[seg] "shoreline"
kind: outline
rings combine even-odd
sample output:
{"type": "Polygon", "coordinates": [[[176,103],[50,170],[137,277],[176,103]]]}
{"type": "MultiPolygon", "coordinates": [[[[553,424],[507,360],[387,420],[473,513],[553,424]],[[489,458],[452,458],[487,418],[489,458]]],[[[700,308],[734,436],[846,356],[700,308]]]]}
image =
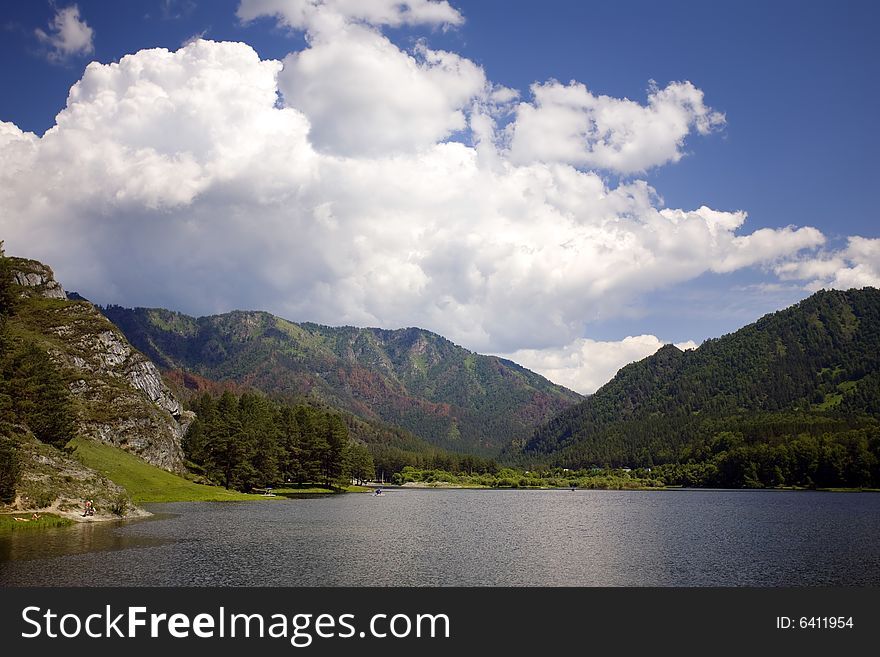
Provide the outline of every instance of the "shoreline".
{"type": "MultiPolygon", "coordinates": [[[[82,509],[63,508],[63,503],[56,500],[53,504],[43,508],[22,510],[10,509],[0,510],[0,515],[11,517],[36,515],[41,516],[50,516],[64,519],[72,522],[81,524],[107,522],[152,517],[152,513],[134,504],[129,507],[125,515],[121,516],[107,511],[96,511],[94,515],[88,516],[83,516],[82,509]]],[[[31,522],[32,518],[25,518],[20,522],[31,522]]]]}
{"type": "Polygon", "coordinates": [[[624,487],[591,488],[585,487],[546,487],[536,486],[498,487],[470,484],[457,484],[449,482],[407,482],[399,485],[370,483],[365,485],[371,488],[396,489],[487,490],[527,490],[594,491],[717,491],[785,492],[815,492],[838,493],[880,493],[880,489],[872,488],[844,488],[840,487],[822,488],[778,487],[770,488],[730,488],[667,486],[624,487]]]}
{"type": "MultiPolygon", "coordinates": [[[[629,488],[583,488],[557,487],[494,487],[443,482],[407,482],[401,485],[372,483],[348,487],[348,490],[308,489],[282,489],[270,495],[255,495],[247,500],[219,500],[224,501],[249,501],[279,499],[307,499],[308,497],[351,493],[370,493],[376,489],[391,490],[447,490],[524,491],[582,491],[635,492],[666,491],[695,492],[699,491],[732,492],[767,492],[872,493],[880,493],[880,489],[864,488],[817,488],[813,489],[788,487],[776,488],[692,488],[676,486],[629,488]]],[[[132,505],[124,517],[105,511],[99,511],[91,516],[83,516],[81,509],[62,508],[62,504],[57,501],[50,506],[38,509],[17,510],[8,507],[0,511],[0,518],[19,518],[19,523],[6,523],[8,528],[28,529],[32,527],[44,529],[82,524],[114,522],[148,518],[156,515],[138,505],[132,505]],[[30,517],[34,515],[66,521],[61,523],[53,522],[42,524],[30,517]],[[28,525],[34,521],[37,525],[28,525]]],[[[156,504],[178,502],[195,503],[218,500],[178,499],[172,501],[154,502],[139,502],[139,504],[156,504]]]]}

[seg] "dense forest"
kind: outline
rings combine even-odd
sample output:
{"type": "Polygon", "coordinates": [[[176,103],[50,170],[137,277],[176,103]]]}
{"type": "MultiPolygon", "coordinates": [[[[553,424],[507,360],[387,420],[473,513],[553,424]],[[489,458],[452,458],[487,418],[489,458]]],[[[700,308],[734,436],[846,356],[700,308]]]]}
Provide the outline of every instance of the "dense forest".
{"type": "Polygon", "coordinates": [[[715,435],[709,444],[688,455],[679,462],[666,464],[652,469],[652,475],[667,484],[691,487],[749,488],[780,487],[823,488],[879,488],[880,482],[880,431],[875,426],[868,428],[836,431],[812,435],[808,433],[785,434],[760,442],[746,442],[742,433],[724,432],[715,435]]]}
{"type": "Polygon", "coordinates": [[[192,405],[197,417],[186,434],[183,447],[191,469],[204,475],[212,482],[243,491],[291,483],[321,483],[326,486],[342,486],[352,480],[361,482],[374,478],[374,465],[371,456],[364,446],[349,440],[347,427],[338,415],[303,405],[293,406],[274,402],[258,394],[247,393],[237,396],[227,390],[217,399],[208,394],[201,395],[192,405]]]}
{"type": "Polygon", "coordinates": [[[10,502],[14,497],[20,473],[19,444],[25,431],[43,442],[62,449],[74,435],[75,429],[73,406],[64,380],[46,352],[26,336],[13,336],[8,329],[8,319],[14,315],[18,302],[14,285],[10,260],[4,255],[0,241],[0,502],[10,502]]]}
{"type": "Polygon", "coordinates": [[[730,335],[705,342],[699,349],[682,352],[669,344],[652,356],[622,369],[615,378],[586,401],[566,411],[536,431],[517,456],[521,464],[536,460],[578,468],[590,465],[644,467],[664,466],[660,471],[673,483],[726,486],[880,486],[880,291],[868,287],[863,290],[821,292],[788,309],[770,315],[730,335]]]}
{"type": "Polygon", "coordinates": [[[452,469],[420,469],[407,466],[392,476],[392,483],[401,485],[413,484],[423,487],[445,486],[483,488],[534,488],[605,489],[651,489],[665,486],[666,482],[657,475],[645,470],[638,471],[612,470],[597,468],[574,470],[559,468],[545,468],[535,471],[496,466],[482,470],[452,469]]]}
{"type": "Polygon", "coordinates": [[[392,475],[410,467],[479,474],[498,472],[499,466],[493,461],[474,456],[457,454],[436,450],[416,452],[377,445],[364,445],[351,439],[344,417],[334,411],[270,400],[258,393],[248,392],[237,395],[227,390],[218,397],[205,393],[192,401],[189,408],[197,414],[187,433],[183,445],[189,468],[211,482],[244,491],[288,484],[318,483],[327,486],[340,487],[352,481],[360,483],[379,477],[390,481],[392,475]]]}

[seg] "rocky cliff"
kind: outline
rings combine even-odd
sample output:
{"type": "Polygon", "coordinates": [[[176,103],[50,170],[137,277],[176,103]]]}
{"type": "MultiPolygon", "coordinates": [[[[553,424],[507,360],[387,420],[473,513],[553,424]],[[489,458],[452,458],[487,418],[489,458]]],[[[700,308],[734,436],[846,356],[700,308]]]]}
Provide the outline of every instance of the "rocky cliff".
{"type": "Polygon", "coordinates": [[[54,278],[53,271],[47,266],[37,261],[18,258],[14,259],[14,267],[12,273],[14,283],[22,288],[21,294],[23,297],[36,296],[58,299],[67,299],[67,295],[60,284],[54,278]]]}
{"type": "Polygon", "coordinates": [[[124,336],[90,302],[69,300],[49,267],[32,260],[10,258],[20,302],[9,324],[10,334],[26,336],[40,343],[60,368],[76,403],[78,435],[111,444],[131,452],[152,464],[173,472],[183,472],[182,438],[193,416],[183,408],[164,383],[155,365],[130,345],[124,336]]]}

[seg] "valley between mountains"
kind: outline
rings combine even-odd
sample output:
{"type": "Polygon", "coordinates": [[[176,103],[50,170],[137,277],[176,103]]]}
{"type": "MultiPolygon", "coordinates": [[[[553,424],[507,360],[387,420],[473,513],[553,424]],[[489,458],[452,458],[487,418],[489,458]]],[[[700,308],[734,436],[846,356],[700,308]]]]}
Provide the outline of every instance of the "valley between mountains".
{"type": "Polygon", "coordinates": [[[0,443],[0,492],[7,511],[51,510],[73,518],[86,498],[110,516],[138,513],[138,502],[171,499],[226,499],[268,490],[337,490],[378,478],[400,484],[523,487],[553,486],[630,488],[670,486],[880,488],[880,290],[821,291],[797,304],[687,352],[668,344],[651,357],[627,366],[596,393],[586,398],[506,359],[473,353],[434,333],[414,327],[393,330],[298,323],[254,310],[197,318],[164,309],[100,307],[73,293],[67,294],[47,265],[32,260],[2,257],[2,439],[0,443]]]}

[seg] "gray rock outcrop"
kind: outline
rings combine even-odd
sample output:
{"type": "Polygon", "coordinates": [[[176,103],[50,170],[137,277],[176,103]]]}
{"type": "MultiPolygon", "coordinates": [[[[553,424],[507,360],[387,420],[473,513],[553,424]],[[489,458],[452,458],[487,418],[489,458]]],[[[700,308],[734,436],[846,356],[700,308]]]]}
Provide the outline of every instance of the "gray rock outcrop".
{"type": "Polygon", "coordinates": [[[61,369],[77,402],[78,434],[130,451],[149,463],[173,472],[183,472],[182,439],[194,416],[185,410],[165,384],[156,366],[129,343],[119,330],[87,301],[67,301],[63,289],[54,279],[50,268],[35,261],[11,258],[14,279],[21,287],[21,297],[45,297],[59,301],[40,312],[40,329],[45,348],[61,369]]]}
{"type": "Polygon", "coordinates": [[[55,279],[51,268],[37,261],[14,258],[13,281],[23,288],[22,295],[27,296],[33,294],[47,298],[66,299],[67,295],[60,284],[55,279]]]}

